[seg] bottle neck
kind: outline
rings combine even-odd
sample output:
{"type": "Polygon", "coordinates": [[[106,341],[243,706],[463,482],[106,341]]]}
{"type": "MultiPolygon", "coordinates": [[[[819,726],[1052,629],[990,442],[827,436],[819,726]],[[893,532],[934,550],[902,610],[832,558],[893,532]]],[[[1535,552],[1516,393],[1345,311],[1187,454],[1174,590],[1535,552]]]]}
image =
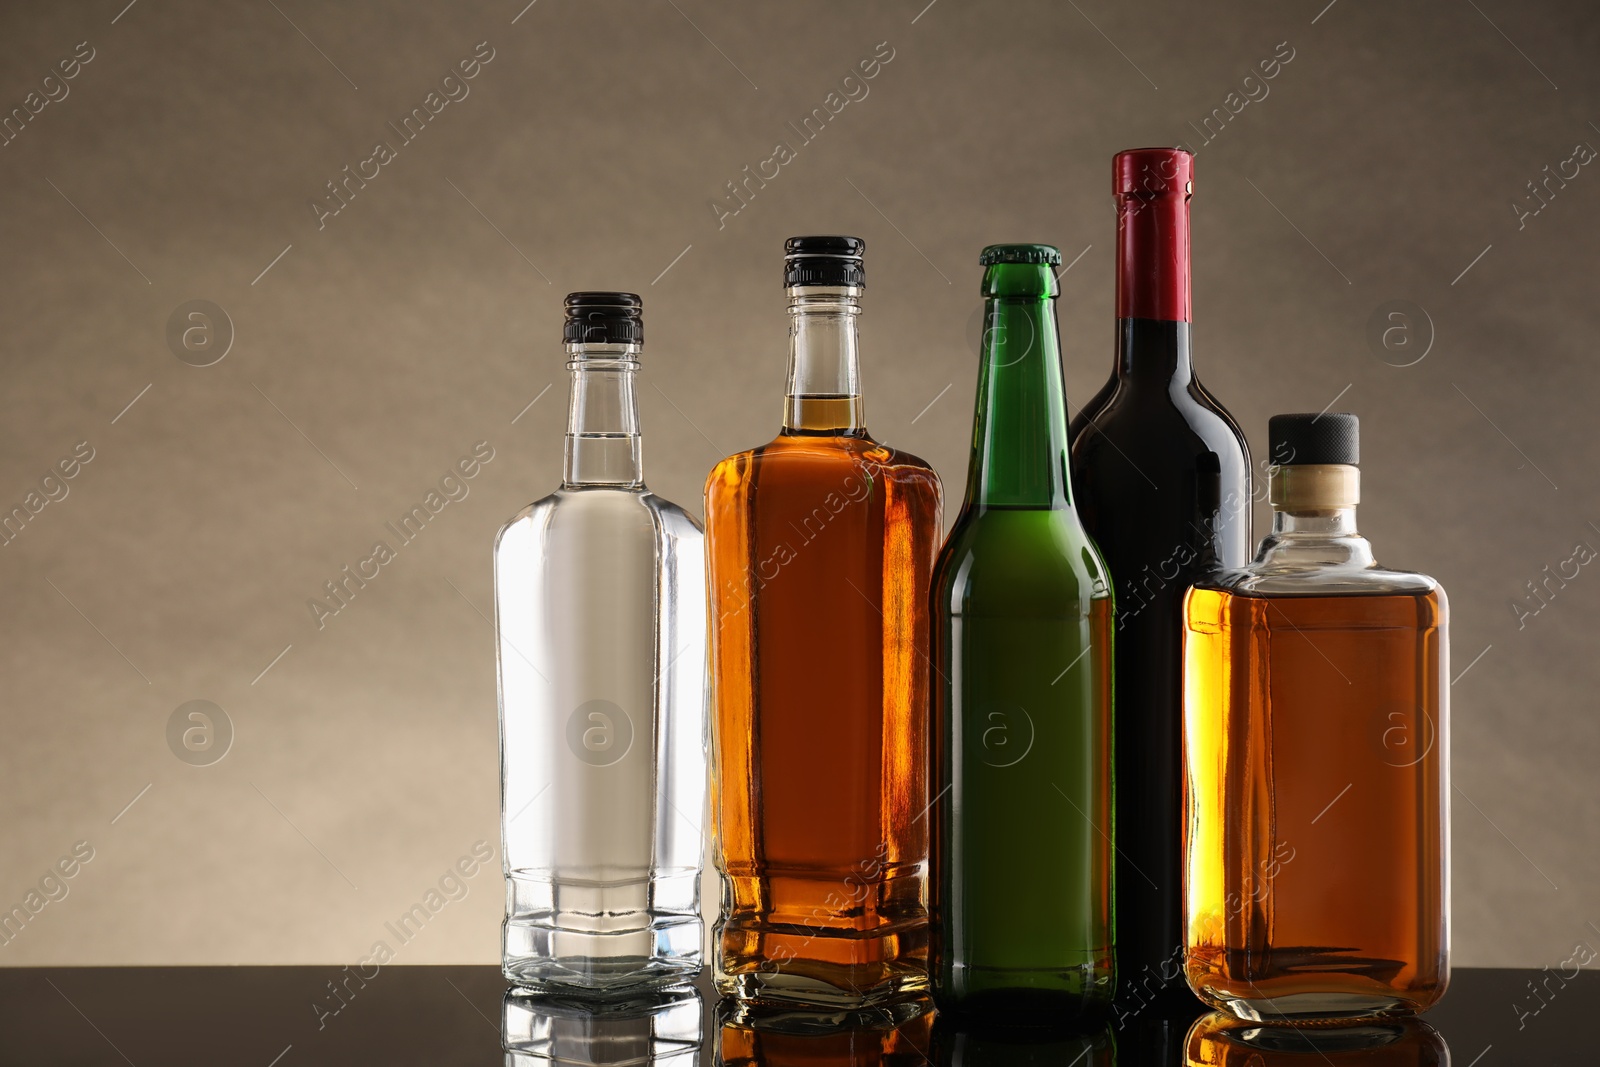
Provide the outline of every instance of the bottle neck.
{"type": "Polygon", "coordinates": [[[1274,510],[1272,531],[1263,541],[1256,562],[1277,567],[1372,567],[1375,563],[1370,543],[1356,530],[1356,507],[1359,501],[1359,470],[1353,465],[1284,465],[1273,468],[1270,478],[1270,497],[1274,510]]]}
{"type": "Polygon", "coordinates": [[[1118,333],[1117,377],[1125,380],[1165,384],[1174,389],[1186,391],[1193,377],[1190,353],[1189,195],[1187,188],[1153,175],[1139,183],[1140,191],[1117,196],[1118,226],[1116,282],[1118,333]]]}
{"type": "Polygon", "coordinates": [[[1194,377],[1191,359],[1191,325],[1188,321],[1123,318],[1118,323],[1117,358],[1115,374],[1121,380],[1154,383],[1179,391],[1187,390],[1194,377]]]}
{"type": "Polygon", "coordinates": [[[1004,264],[990,267],[985,281],[986,307],[967,494],[968,505],[980,508],[1070,509],[1067,425],[1054,303],[1054,280],[1048,265],[1004,264]]]}
{"type": "Polygon", "coordinates": [[[1118,318],[1189,322],[1191,318],[1190,295],[1190,238],[1189,191],[1187,184],[1150,180],[1136,192],[1126,192],[1116,197],[1118,218],[1116,289],[1118,318]]]}
{"type": "Polygon", "coordinates": [[[783,433],[834,436],[864,436],[864,412],[860,393],[856,318],[860,312],[860,288],[808,286],[789,289],[790,355],[783,433]]]}
{"type": "Polygon", "coordinates": [[[1280,510],[1274,511],[1273,535],[1285,538],[1297,538],[1307,541],[1317,539],[1334,539],[1359,535],[1356,525],[1356,508],[1352,506],[1326,510],[1292,512],[1280,510]]]}
{"type": "Polygon", "coordinates": [[[569,368],[572,376],[563,481],[566,487],[604,486],[611,487],[639,487],[643,486],[641,441],[634,384],[640,349],[638,345],[600,344],[568,344],[569,368]]]}

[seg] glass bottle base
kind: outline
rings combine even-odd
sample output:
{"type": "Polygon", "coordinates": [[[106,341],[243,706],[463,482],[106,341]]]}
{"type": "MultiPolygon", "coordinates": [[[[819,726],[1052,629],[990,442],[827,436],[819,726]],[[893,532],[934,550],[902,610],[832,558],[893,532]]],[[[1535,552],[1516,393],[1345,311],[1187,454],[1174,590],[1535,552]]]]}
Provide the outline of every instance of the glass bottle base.
{"type": "Polygon", "coordinates": [[[1076,1019],[1086,1023],[1102,1019],[1109,1013],[1115,984],[1110,967],[1086,966],[1046,970],[1025,968],[980,967],[968,965],[959,968],[959,980],[942,989],[937,982],[932,992],[942,1014],[963,1018],[1076,1019]]]}
{"type": "Polygon", "coordinates": [[[744,1000],[801,1007],[850,1008],[879,1006],[927,991],[926,922],[915,922],[910,929],[880,928],[868,936],[818,931],[815,927],[794,933],[782,930],[723,927],[719,934],[724,950],[718,961],[715,983],[719,993],[744,1000]],[[733,945],[745,951],[728,952],[733,945]]]}
{"type": "Polygon", "coordinates": [[[1212,989],[1200,992],[1202,999],[1239,1019],[1252,1022],[1277,1023],[1300,1026],[1413,1016],[1426,1007],[1398,996],[1342,992],[1306,992],[1269,996],[1242,997],[1224,995],[1212,989]]]}
{"type": "Polygon", "coordinates": [[[870,1031],[889,1031],[933,1013],[933,1000],[924,993],[909,992],[877,1003],[845,1006],[835,1005],[830,1006],[726,997],[719,1001],[717,1011],[719,1026],[801,1036],[823,1036],[842,1033],[861,1034],[870,1031]]]}
{"type": "Polygon", "coordinates": [[[692,909],[697,902],[693,886],[679,885],[691,876],[584,882],[574,880],[559,882],[518,874],[508,878],[508,914],[503,924],[502,969],[505,978],[520,986],[548,992],[581,992],[611,995],[693,979],[702,969],[703,921],[692,909]],[[646,906],[673,897],[675,890],[686,910],[646,906]]]}
{"type": "Polygon", "coordinates": [[[893,969],[870,985],[852,984],[852,972],[859,968],[789,960],[785,970],[735,974],[717,973],[715,985],[721,995],[766,1004],[785,1004],[801,1007],[869,1007],[887,1004],[926,991],[928,985],[926,973],[908,963],[903,969],[893,969]]]}
{"type": "Polygon", "coordinates": [[[692,958],[673,958],[630,956],[588,957],[581,956],[504,958],[502,966],[503,977],[516,985],[536,993],[578,993],[603,996],[628,994],[694,980],[703,968],[698,950],[692,958]]]}

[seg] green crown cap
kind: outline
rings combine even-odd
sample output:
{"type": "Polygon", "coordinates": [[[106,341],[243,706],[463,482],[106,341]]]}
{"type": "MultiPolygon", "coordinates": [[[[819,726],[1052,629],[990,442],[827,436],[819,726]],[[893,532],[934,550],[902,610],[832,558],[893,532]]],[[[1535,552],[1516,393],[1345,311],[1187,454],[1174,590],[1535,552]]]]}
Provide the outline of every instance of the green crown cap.
{"type": "Polygon", "coordinates": [[[979,259],[980,266],[986,267],[998,264],[1028,264],[1058,266],[1062,264],[1062,254],[1056,247],[1045,244],[997,244],[985,247],[979,259]]]}

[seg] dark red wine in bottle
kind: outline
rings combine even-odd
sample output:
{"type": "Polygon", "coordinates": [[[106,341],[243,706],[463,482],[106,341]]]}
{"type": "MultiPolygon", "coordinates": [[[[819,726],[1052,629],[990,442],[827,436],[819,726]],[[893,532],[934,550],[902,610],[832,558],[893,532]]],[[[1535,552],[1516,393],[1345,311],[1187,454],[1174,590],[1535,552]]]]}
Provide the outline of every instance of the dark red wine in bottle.
{"type": "Polygon", "coordinates": [[[1114,373],[1071,424],[1071,474],[1080,516],[1109,566],[1115,591],[1115,888],[1117,997],[1112,1019],[1125,1021],[1144,1011],[1186,1010],[1192,1001],[1182,974],[1182,600],[1188,585],[1221,569],[1244,566],[1249,556],[1251,515],[1250,463],[1246,441],[1234,420],[1196,378],[1192,364],[1189,256],[1193,155],[1180,149],[1154,148],[1123,151],[1114,157],[1114,192],[1117,209],[1117,340],[1114,373]]]}

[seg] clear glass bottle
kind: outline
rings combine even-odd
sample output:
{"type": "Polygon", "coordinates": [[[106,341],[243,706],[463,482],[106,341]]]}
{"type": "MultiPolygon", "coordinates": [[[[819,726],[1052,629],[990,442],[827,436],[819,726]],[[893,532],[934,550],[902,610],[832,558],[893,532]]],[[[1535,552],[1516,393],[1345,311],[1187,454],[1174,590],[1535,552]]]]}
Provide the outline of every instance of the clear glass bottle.
{"type": "Polygon", "coordinates": [[[941,532],[939,479],[928,463],[872,439],[865,426],[856,365],[864,241],[851,237],[792,237],[785,248],[792,353],[783,427],[776,440],[722,460],[707,478],[706,509],[715,688],[717,855],[724,886],[716,981],[724,995],[848,1006],[877,1001],[926,986],[927,762],[929,579],[941,532]]]}
{"type": "Polygon", "coordinates": [[[1201,999],[1246,1020],[1360,1019],[1417,1013],[1437,1002],[1448,982],[1448,607],[1443,588],[1427,575],[1381,569],[1354,522],[1359,493],[1357,421],[1353,414],[1275,415],[1270,424],[1274,526],[1251,566],[1193,587],[1185,601],[1186,885],[1186,978],[1201,999]]]}
{"type": "Polygon", "coordinates": [[[563,483],[554,493],[524,509],[501,530],[495,546],[495,588],[502,770],[502,837],[507,891],[502,964],[506,978],[527,986],[606,991],[671,981],[698,973],[702,960],[700,881],[706,787],[704,555],[701,529],[681,508],[650,493],[643,481],[634,381],[642,340],[641,301],[631,293],[569,294],[564,334],[572,380],[563,483]]]}

